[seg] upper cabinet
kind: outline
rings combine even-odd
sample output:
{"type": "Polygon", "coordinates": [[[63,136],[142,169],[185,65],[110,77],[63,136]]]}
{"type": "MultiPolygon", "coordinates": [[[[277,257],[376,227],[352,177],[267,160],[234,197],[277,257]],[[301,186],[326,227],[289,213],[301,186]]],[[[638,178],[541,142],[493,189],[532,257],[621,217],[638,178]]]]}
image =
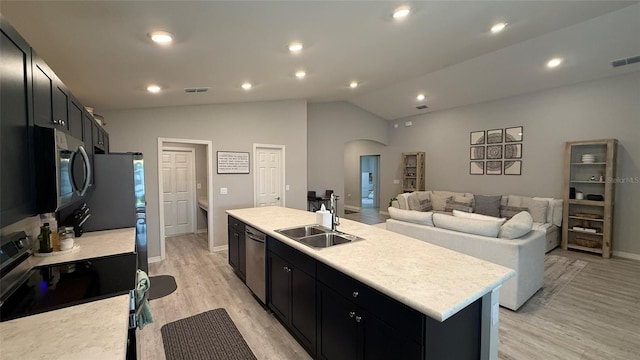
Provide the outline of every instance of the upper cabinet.
{"type": "Polygon", "coordinates": [[[35,214],[33,151],[32,134],[30,125],[33,121],[33,107],[31,101],[32,84],[31,79],[31,49],[24,39],[0,16],[0,159],[2,167],[0,173],[0,228],[35,214]]]}

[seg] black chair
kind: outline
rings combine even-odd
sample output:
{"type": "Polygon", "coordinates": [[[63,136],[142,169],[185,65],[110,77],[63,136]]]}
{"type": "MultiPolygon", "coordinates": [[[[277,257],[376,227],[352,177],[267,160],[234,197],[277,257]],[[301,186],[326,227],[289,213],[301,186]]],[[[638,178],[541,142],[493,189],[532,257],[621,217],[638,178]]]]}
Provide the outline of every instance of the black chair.
{"type": "Polygon", "coordinates": [[[319,199],[316,195],[316,191],[308,191],[307,194],[308,207],[308,211],[312,211],[315,212],[320,207],[318,198],[319,199]]]}

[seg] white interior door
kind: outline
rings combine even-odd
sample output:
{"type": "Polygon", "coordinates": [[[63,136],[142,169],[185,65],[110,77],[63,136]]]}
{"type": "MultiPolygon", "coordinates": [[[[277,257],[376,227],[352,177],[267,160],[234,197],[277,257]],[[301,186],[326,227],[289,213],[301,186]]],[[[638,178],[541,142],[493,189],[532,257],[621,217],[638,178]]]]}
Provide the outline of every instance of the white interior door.
{"type": "Polygon", "coordinates": [[[164,212],[165,232],[165,236],[173,236],[181,234],[194,232],[194,192],[193,188],[194,158],[193,152],[189,151],[183,151],[163,150],[162,157],[164,212]]]}
{"type": "Polygon", "coordinates": [[[283,176],[283,152],[281,148],[271,148],[257,147],[255,152],[256,170],[256,206],[281,206],[283,202],[282,186],[283,176]]]}

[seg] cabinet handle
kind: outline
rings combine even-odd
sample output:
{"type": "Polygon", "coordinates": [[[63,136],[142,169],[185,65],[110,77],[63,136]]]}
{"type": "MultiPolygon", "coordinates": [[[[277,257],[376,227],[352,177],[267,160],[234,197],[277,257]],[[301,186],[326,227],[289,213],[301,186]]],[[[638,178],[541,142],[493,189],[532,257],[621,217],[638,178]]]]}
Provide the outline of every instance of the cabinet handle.
{"type": "Polygon", "coordinates": [[[361,316],[355,316],[355,321],[359,323],[361,322],[362,318],[361,316]]]}
{"type": "Polygon", "coordinates": [[[59,120],[59,124],[63,126],[65,126],[65,121],[63,120],[59,120]]]}
{"type": "Polygon", "coordinates": [[[358,297],[359,293],[356,291],[355,290],[352,294],[353,297],[356,298],[358,297]]]}
{"type": "Polygon", "coordinates": [[[285,266],[282,268],[286,271],[288,271],[288,267],[286,266],[285,266]]]}
{"type": "Polygon", "coordinates": [[[351,311],[350,313],[349,311],[349,317],[353,318],[355,316],[355,312],[351,311]]]}

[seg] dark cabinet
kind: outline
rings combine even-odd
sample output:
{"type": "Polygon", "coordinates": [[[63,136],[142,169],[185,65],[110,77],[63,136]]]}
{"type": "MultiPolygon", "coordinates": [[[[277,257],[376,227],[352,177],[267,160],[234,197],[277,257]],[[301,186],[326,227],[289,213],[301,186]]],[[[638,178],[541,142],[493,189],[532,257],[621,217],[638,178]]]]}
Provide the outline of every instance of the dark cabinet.
{"type": "Polygon", "coordinates": [[[245,224],[232,216],[228,216],[228,260],[233,269],[243,282],[246,281],[246,257],[245,224]]]}
{"type": "Polygon", "coordinates": [[[0,172],[0,228],[35,214],[34,177],[31,124],[33,120],[32,104],[31,52],[30,47],[0,14],[0,159],[2,168],[0,172]]]}
{"type": "Polygon", "coordinates": [[[96,153],[109,153],[109,140],[108,135],[104,129],[94,121],[93,126],[93,142],[96,153]]]}
{"type": "Polygon", "coordinates": [[[327,360],[344,359],[421,359],[423,352],[422,339],[424,319],[423,315],[389,298],[373,289],[323,264],[318,264],[318,312],[317,316],[318,358],[327,360]]]}
{"type": "Polygon", "coordinates": [[[268,291],[267,302],[269,307],[305,348],[310,354],[315,354],[316,334],[316,297],[315,260],[304,254],[268,236],[268,291]]]}
{"type": "MultiPolygon", "coordinates": [[[[94,121],[87,112],[82,112],[81,116],[82,124],[82,134],[81,138],[85,145],[85,149],[89,158],[90,163],[93,164],[94,158],[93,135],[92,137],[93,131],[94,121]]],[[[91,177],[90,182],[90,186],[94,186],[94,179],[95,178],[91,177]]]]}
{"type": "Polygon", "coordinates": [[[61,82],[57,78],[54,83],[53,94],[52,93],[53,98],[52,102],[53,106],[53,123],[57,125],[57,128],[68,133],[69,133],[69,97],[68,92],[61,82]]]}
{"type": "Polygon", "coordinates": [[[70,134],[74,137],[78,139],[82,139],[85,144],[85,150],[89,147],[91,143],[87,143],[84,139],[83,124],[83,106],[77,101],[72,96],[69,100],[68,111],[69,111],[68,118],[68,127],[70,134]]]}

